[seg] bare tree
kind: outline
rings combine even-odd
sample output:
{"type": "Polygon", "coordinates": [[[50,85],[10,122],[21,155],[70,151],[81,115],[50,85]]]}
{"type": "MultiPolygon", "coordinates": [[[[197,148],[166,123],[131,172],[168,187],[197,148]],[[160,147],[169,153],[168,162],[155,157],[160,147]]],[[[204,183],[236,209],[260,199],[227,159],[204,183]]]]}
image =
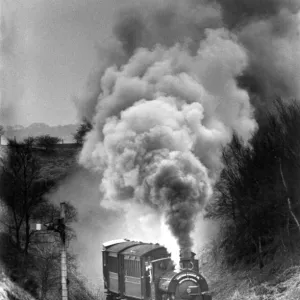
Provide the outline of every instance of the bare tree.
{"type": "Polygon", "coordinates": [[[298,185],[300,178],[300,138],[298,133],[300,125],[300,106],[295,102],[285,104],[277,100],[273,111],[265,115],[265,123],[261,125],[251,140],[249,145],[245,145],[235,134],[230,144],[223,150],[223,161],[224,167],[219,180],[215,187],[215,195],[214,200],[208,208],[207,217],[222,220],[224,225],[222,229],[222,246],[230,263],[249,258],[250,262],[257,259],[261,268],[264,266],[264,256],[273,254],[279,246],[278,240],[282,242],[286,238],[282,233],[287,227],[288,237],[291,241],[290,228],[300,233],[299,213],[300,214],[298,195],[300,191],[298,185]]]}
{"type": "Polygon", "coordinates": [[[82,145],[84,141],[84,138],[89,131],[91,131],[92,127],[92,124],[87,120],[83,120],[83,121],[79,126],[75,134],[74,135],[74,140],[75,140],[77,144],[82,145]]]}
{"type": "Polygon", "coordinates": [[[65,170],[61,170],[57,173],[48,175],[44,170],[45,166],[43,166],[33,147],[32,139],[28,139],[21,143],[10,141],[8,147],[8,153],[6,157],[1,158],[2,167],[0,171],[0,196],[3,201],[2,205],[6,208],[7,214],[6,220],[1,222],[10,230],[15,246],[24,253],[28,253],[32,232],[30,222],[39,213],[49,218],[49,213],[55,209],[53,208],[50,210],[48,206],[54,206],[47,202],[45,196],[59,181],[63,176],[65,170]]]}
{"type": "Polygon", "coordinates": [[[19,144],[10,140],[9,149],[9,156],[2,161],[0,188],[1,197],[8,208],[9,216],[11,221],[10,228],[13,234],[17,248],[22,250],[27,254],[30,241],[30,215],[32,210],[37,203],[42,201],[41,182],[39,182],[39,173],[40,167],[38,161],[33,155],[31,145],[26,143],[19,144]]]}

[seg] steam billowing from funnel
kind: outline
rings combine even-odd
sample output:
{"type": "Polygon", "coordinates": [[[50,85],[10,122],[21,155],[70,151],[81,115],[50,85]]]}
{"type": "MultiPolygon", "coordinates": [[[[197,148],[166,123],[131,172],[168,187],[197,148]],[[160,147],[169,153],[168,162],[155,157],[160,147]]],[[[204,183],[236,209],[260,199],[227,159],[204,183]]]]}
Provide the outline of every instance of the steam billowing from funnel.
{"type": "Polygon", "coordinates": [[[130,56],[135,52],[135,50],[142,47],[150,49],[158,44],[163,45],[169,48],[173,46],[177,43],[184,44],[188,44],[189,51],[196,53],[198,49],[200,41],[205,38],[205,31],[207,28],[214,29],[221,27],[222,23],[220,13],[215,4],[203,3],[200,1],[191,1],[169,0],[162,1],[158,0],[153,0],[140,6],[130,7],[123,10],[118,14],[116,23],[114,27],[114,32],[117,40],[121,42],[125,52],[130,56]]]}
{"type": "Polygon", "coordinates": [[[167,160],[163,160],[155,173],[147,178],[150,183],[147,189],[144,189],[145,200],[150,200],[159,211],[163,211],[165,215],[166,221],[170,228],[173,235],[177,238],[180,249],[189,250],[192,246],[192,242],[190,234],[194,228],[194,220],[197,214],[200,210],[210,194],[210,182],[207,176],[206,171],[196,158],[190,153],[183,154],[176,152],[172,152],[167,160]]]}
{"type": "Polygon", "coordinates": [[[247,65],[247,56],[245,50],[237,41],[236,37],[225,30],[205,30],[206,38],[200,43],[195,54],[191,53],[187,45],[176,45],[170,48],[158,45],[151,50],[144,48],[138,49],[126,64],[108,67],[101,78],[101,92],[94,107],[94,129],[89,135],[82,151],[80,160],[82,164],[100,172],[103,176],[100,186],[103,196],[102,205],[111,208],[117,208],[132,201],[139,204],[146,205],[154,211],[163,216],[181,248],[190,250],[192,243],[190,235],[193,230],[195,218],[212,194],[212,186],[221,167],[220,159],[222,146],[229,142],[234,130],[247,141],[256,126],[247,94],[236,85],[235,77],[241,74],[247,65]]]}
{"type": "MultiPolygon", "coordinates": [[[[214,29],[226,29],[233,33],[245,49],[248,57],[248,64],[242,73],[237,74],[238,83],[240,87],[247,90],[250,95],[250,102],[255,106],[256,116],[269,107],[275,97],[281,97],[285,99],[294,98],[300,98],[300,86],[299,82],[300,72],[300,4],[299,0],[198,0],[181,1],[177,0],[152,1],[122,10],[118,16],[114,29],[115,39],[111,48],[102,55],[104,63],[102,65],[106,68],[110,64],[120,67],[130,59],[133,54],[141,48],[153,50],[156,45],[161,45],[170,48],[177,44],[185,45],[188,52],[194,55],[198,51],[199,43],[206,38],[205,32],[207,28],[214,29]]],[[[92,103],[96,104],[101,90],[99,84],[95,88],[91,88],[82,98],[87,100],[78,103],[81,116],[93,120],[96,110],[92,108],[92,103]]],[[[101,69],[95,78],[95,82],[99,82],[105,69],[101,69]]]]}

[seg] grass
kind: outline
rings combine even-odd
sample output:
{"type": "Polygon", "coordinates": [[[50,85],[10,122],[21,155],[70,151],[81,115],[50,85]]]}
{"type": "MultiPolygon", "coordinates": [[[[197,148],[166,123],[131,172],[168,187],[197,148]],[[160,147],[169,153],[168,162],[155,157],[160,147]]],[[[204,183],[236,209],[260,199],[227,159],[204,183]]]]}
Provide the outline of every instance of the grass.
{"type": "Polygon", "coordinates": [[[200,268],[203,275],[207,280],[214,300],[300,300],[300,254],[284,254],[279,252],[261,271],[256,265],[252,266],[243,264],[237,265],[230,269],[222,264],[222,259],[221,254],[212,256],[213,251],[208,249],[202,253],[201,258],[202,262],[200,268]]]}

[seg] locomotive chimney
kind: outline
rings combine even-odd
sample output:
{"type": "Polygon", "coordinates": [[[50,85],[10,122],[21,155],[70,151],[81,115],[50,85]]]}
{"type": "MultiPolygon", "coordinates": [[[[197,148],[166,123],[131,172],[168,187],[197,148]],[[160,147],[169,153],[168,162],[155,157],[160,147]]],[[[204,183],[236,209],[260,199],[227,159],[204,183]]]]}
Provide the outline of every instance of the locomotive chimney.
{"type": "Polygon", "coordinates": [[[194,261],[195,253],[194,253],[189,250],[185,249],[181,249],[180,252],[180,265],[181,269],[193,269],[194,267],[194,261]]]}

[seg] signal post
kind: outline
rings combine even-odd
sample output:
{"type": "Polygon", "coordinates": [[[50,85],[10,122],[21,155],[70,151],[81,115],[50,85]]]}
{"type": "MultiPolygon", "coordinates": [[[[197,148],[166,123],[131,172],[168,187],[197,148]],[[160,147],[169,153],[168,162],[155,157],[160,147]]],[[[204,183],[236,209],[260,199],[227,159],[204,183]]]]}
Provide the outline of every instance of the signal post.
{"type": "Polygon", "coordinates": [[[61,299],[64,300],[68,300],[68,287],[67,266],[67,262],[66,243],[65,222],[65,203],[63,202],[61,203],[60,204],[60,218],[52,223],[42,224],[35,224],[35,230],[39,231],[42,230],[51,230],[60,234],[61,242],[61,299]]]}
{"type": "Polygon", "coordinates": [[[62,300],[68,300],[68,296],[67,277],[67,258],[66,247],[66,243],[65,238],[66,240],[65,231],[65,203],[61,203],[60,206],[60,222],[61,230],[59,231],[61,238],[61,280],[62,296],[62,300]]]}

